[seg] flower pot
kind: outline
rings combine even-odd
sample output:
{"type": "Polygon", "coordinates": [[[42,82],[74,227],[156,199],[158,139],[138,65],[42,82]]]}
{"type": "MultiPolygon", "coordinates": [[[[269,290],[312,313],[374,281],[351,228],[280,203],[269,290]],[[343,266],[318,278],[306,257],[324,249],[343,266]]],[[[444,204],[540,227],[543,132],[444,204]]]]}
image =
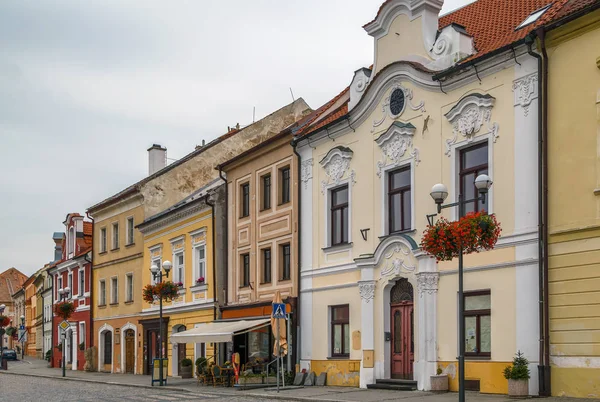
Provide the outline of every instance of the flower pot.
{"type": "Polygon", "coordinates": [[[194,366],[182,366],[180,370],[180,376],[183,378],[192,378],[192,367],[194,366]]]}
{"type": "Polygon", "coordinates": [[[447,374],[444,374],[440,375],[436,375],[430,376],[431,387],[431,391],[434,392],[447,392],[448,390],[448,376],[447,374]]]}
{"type": "Polygon", "coordinates": [[[525,379],[520,380],[508,379],[508,395],[512,397],[528,397],[528,384],[529,380],[525,379]]]}

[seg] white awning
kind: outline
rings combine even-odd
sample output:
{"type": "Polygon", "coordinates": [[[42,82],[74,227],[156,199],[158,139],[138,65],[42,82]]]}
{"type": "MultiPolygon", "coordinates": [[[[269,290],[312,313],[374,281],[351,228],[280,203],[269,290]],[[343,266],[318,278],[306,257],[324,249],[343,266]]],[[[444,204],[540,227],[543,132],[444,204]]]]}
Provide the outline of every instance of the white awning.
{"type": "Polygon", "coordinates": [[[200,324],[198,327],[170,335],[170,343],[194,343],[233,342],[233,336],[237,334],[247,332],[250,330],[270,325],[270,318],[265,319],[232,321],[224,322],[213,322],[200,324]]]}

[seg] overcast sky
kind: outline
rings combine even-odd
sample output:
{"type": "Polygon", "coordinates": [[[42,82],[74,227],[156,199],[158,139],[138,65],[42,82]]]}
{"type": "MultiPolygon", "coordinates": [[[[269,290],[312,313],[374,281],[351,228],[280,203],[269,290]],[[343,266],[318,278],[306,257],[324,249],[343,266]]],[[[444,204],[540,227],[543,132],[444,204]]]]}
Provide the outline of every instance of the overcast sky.
{"type": "MultiPolygon", "coordinates": [[[[8,0],[0,2],[0,173],[0,272],[13,266],[30,275],[53,257],[52,232],[65,230],[62,224],[68,212],[84,213],[87,208],[147,175],[147,148],[154,142],[168,147],[168,158],[181,158],[203,140],[208,141],[225,132],[228,126],[250,124],[255,106],[257,119],[292,101],[290,86],[295,97],[303,97],[312,108],[318,107],[348,85],[355,69],[372,64],[373,41],[360,26],[373,18],[383,0],[338,0],[120,1],[44,1],[8,0]]],[[[446,0],[443,13],[465,4],[466,0],[446,0]]]]}

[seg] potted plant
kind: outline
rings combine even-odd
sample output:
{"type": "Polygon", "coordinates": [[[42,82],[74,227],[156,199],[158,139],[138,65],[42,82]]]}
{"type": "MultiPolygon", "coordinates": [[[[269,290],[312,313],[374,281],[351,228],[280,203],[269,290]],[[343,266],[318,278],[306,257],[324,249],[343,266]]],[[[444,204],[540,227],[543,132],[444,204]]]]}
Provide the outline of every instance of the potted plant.
{"type": "Polygon", "coordinates": [[[79,350],[84,351],[85,347],[85,343],[84,342],[80,342],[78,346],[79,346],[79,350]]]}
{"type": "Polygon", "coordinates": [[[192,369],[193,363],[191,359],[187,358],[186,358],[181,361],[181,367],[180,374],[182,378],[192,378],[192,369]]]}
{"type": "Polygon", "coordinates": [[[203,285],[205,283],[205,279],[202,275],[201,277],[197,278],[196,283],[196,285],[203,285]]]}
{"type": "Polygon", "coordinates": [[[522,352],[518,351],[513,361],[512,366],[507,366],[504,370],[504,376],[508,381],[508,395],[512,397],[527,397],[529,393],[528,390],[528,381],[530,377],[530,372],[528,366],[529,362],[524,356],[522,352]]]}
{"type": "Polygon", "coordinates": [[[60,343],[56,345],[55,348],[60,352],[62,352],[62,344],[60,343]]]}
{"type": "Polygon", "coordinates": [[[430,376],[431,387],[431,391],[440,393],[448,391],[448,375],[443,373],[442,367],[437,367],[437,375],[430,376]]]}
{"type": "Polygon", "coordinates": [[[166,282],[161,282],[154,285],[149,284],[144,287],[142,296],[144,301],[151,303],[162,298],[162,300],[170,302],[179,297],[179,287],[176,283],[169,281],[164,281],[166,282]]]}

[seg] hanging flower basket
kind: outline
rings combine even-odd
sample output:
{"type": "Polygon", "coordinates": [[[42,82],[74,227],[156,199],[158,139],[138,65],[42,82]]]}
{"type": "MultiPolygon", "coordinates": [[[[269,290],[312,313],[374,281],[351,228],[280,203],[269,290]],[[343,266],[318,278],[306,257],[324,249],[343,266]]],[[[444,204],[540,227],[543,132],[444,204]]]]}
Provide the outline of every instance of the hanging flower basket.
{"type": "Polygon", "coordinates": [[[449,261],[458,256],[462,245],[463,254],[468,254],[493,249],[497,242],[501,231],[500,223],[496,219],[495,215],[489,215],[482,211],[469,213],[462,217],[459,221],[451,222],[442,217],[432,226],[428,226],[423,235],[421,242],[421,248],[428,253],[435,257],[437,261],[449,261]]]}
{"type": "Polygon", "coordinates": [[[6,335],[11,336],[12,336],[17,333],[17,328],[12,326],[6,329],[6,335]]]}
{"type": "Polygon", "coordinates": [[[178,292],[180,288],[177,284],[170,281],[165,281],[167,282],[162,282],[155,285],[146,285],[143,290],[143,300],[149,303],[152,303],[162,298],[162,300],[167,301],[171,301],[179,297],[178,292]]]}
{"type": "Polygon", "coordinates": [[[75,306],[73,303],[69,302],[64,302],[56,304],[55,308],[55,312],[57,315],[65,320],[68,320],[74,312],[75,310],[75,306]]]}
{"type": "Polygon", "coordinates": [[[0,316],[0,328],[5,327],[9,325],[11,321],[9,317],[1,315],[0,316]]]}

